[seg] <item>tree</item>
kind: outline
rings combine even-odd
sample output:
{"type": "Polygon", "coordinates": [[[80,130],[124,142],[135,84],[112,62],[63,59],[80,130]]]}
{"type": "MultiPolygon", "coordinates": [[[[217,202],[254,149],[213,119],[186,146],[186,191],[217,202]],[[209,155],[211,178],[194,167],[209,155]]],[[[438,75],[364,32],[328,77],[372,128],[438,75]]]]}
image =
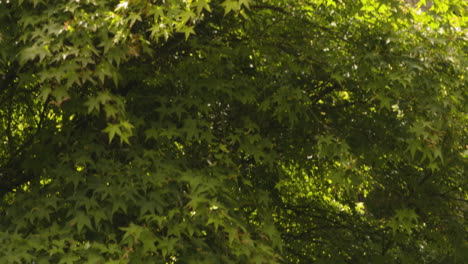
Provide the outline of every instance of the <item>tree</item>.
{"type": "Polygon", "coordinates": [[[334,1],[314,0],[212,0],[120,1],[86,0],[76,1],[20,0],[0,2],[0,117],[0,195],[0,259],[2,263],[421,263],[462,263],[467,257],[467,106],[467,4],[462,1],[434,1],[428,11],[418,11],[425,1],[415,7],[391,0],[334,1]]]}

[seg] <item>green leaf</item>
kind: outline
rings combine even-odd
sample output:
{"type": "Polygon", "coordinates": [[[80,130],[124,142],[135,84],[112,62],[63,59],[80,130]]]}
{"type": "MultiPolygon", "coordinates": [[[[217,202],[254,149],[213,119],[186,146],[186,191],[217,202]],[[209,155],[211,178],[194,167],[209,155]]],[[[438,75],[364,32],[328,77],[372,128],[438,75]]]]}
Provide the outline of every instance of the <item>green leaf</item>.
{"type": "Polygon", "coordinates": [[[160,248],[162,252],[163,258],[164,258],[169,254],[173,254],[173,252],[178,241],[178,239],[174,238],[165,237],[161,239],[160,240],[158,244],[158,248],[160,248]]]}
{"type": "Polygon", "coordinates": [[[120,136],[122,135],[121,128],[120,129],[120,124],[116,124],[108,123],[106,128],[102,131],[108,133],[109,139],[109,143],[111,143],[115,135],[120,136]]]}
{"type": "Polygon", "coordinates": [[[88,113],[90,113],[94,111],[94,110],[99,111],[100,111],[100,102],[99,98],[95,97],[91,97],[85,102],[85,106],[89,107],[88,108],[88,113]]]}
{"type": "Polygon", "coordinates": [[[407,151],[409,151],[411,155],[411,158],[414,159],[415,155],[415,154],[419,149],[420,151],[421,145],[420,147],[420,142],[417,140],[412,139],[407,142],[408,144],[407,151]]]}
{"type": "Polygon", "coordinates": [[[145,229],[142,233],[139,239],[143,244],[143,252],[146,253],[157,253],[158,249],[158,247],[156,247],[157,238],[156,237],[153,233],[146,229],[145,229]]]}
{"type": "Polygon", "coordinates": [[[46,102],[49,97],[50,96],[52,91],[50,87],[46,87],[46,88],[41,89],[41,92],[40,97],[42,98],[42,102],[46,102]]]}
{"type": "Polygon", "coordinates": [[[394,234],[397,230],[401,230],[409,234],[412,232],[412,229],[416,228],[418,223],[418,216],[415,212],[414,209],[410,209],[406,208],[404,209],[400,209],[396,210],[396,214],[390,220],[387,225],[392,228],[394,234]]]}
{"type": "Polygon", "coordinates": [[[181,30],[182,34],[183,32],[185,36],[185,40],[189,40],[188,39],[191,34],[195,34],[194,27],[188,26],[185,27],[181,30]]]}
{"type": "Polygon", "coordinates": [[[114,215],[117,211],[122,210],[125,214],[127,211],[128,206],[127,204],[124,200],[118,199],[113,202],[111,214],[114,215]]]}
{"type": "Polygon", "coordinates": [[[248,9],[251,7],[249,6],[251,1],[252,0],[239,0],[239,4],[244,6],[248,9]]]}
{"type": "Polygon", "coordinates": [[[207,10],[208,12],[212,12],[209,4],[210,0],[199,0],[192,2],[194,3],[196,7],[196,11],[199,16],[203,10],[207,10]]]}
{"type": "Polygon", "coordinates": [[[128,16],[128,18],[127,18],[130,22],[129,28],[130,27],[132,27],[136,21],[142,21],[142,16],[141,18],[140,14],[133,12],[131,12],[128,16]]]}
{"type": "Polygon", "coordinates": [[[80,211],[79,210],[76,214],[76,215],[71,222],[72,225],[76,225],[78,233],[82,233],[81,232],[85,226],[90,230],[94,230],[93,229],[89,216],[87,216],[84,212],[80,211]]]}
{"type": "Polygon", "coordinates": [[[239,2],[235,0],[225,0],[222,4],[223,7],[224,5],[224,15],[226,15],[230,13],[231,11],[236,12],[240,10],[241,6],[240,2],[239,2]]]}
{"type": "Polygon", "coordinates": [[[59,264],[71,264],[75,263],[80,260],[80,257],[76,255],[72,254],[69,253],[64,256],[60,258],[59,264]]]}
{"type": "Polygon", "coordinates": [[[20,63],[23,65],[29,61],[33,61],[36,57],[38,57],[40,62],[45,58],[50,55],[50,53],[47,48],[46,46],[35,45],[30,47],[29,47],[22,50],[20,54],[20,63]]]}

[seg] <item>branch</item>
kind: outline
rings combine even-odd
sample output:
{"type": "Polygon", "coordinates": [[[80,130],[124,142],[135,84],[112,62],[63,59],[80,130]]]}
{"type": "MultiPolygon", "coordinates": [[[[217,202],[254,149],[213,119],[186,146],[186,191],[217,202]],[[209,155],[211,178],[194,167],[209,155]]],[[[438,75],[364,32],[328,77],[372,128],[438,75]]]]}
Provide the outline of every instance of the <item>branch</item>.
{"type": "Polygon", "coordinates": [[[468,200],[465,199],[452,197],[444,193],[437,193],[433,192],[435,193],[431,193],[442,198],[449,200],[458,201],[466,203],[468,203],[468,200]]]}
{"type": "Polygon", "coordinates": [[[251,8],[256,9],[265,9],[275,11],[284,14],[289,15],[291,14],[284,9],[280,7],[264,4],[261,5],[252,5],[251,8]]]}

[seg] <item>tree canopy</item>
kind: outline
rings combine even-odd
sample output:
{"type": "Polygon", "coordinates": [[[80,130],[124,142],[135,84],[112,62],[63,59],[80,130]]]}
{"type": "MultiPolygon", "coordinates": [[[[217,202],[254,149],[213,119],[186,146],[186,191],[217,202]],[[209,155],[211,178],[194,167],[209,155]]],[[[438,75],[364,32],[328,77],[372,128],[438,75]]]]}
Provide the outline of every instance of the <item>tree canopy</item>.
{"type": "Polygon", "coordinates": [[[71,0],[0,0],[0,263],[421,263],[464,263],[468,257],[468,176],[468,57],[468,2],[461,0],[420,1],[415,5],[396,0],[71,0]]]}

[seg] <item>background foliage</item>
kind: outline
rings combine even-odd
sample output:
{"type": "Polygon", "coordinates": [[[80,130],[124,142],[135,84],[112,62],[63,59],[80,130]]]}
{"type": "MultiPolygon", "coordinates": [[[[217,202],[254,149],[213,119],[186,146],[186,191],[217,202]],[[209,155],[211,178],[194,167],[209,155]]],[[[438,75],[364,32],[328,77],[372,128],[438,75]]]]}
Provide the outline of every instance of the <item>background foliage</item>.
{"type": "Polygon", "coordinates": [[[332,1],[328,0],[146,0],[118,1],[96,0],[12,0],[0,2],[0,211],[0,263],[461,263],[468,258],[467,227],[468,104],[467,100],[467,3],[461,0],[421,2],[415,6],[391,0],[332,1]]]}

